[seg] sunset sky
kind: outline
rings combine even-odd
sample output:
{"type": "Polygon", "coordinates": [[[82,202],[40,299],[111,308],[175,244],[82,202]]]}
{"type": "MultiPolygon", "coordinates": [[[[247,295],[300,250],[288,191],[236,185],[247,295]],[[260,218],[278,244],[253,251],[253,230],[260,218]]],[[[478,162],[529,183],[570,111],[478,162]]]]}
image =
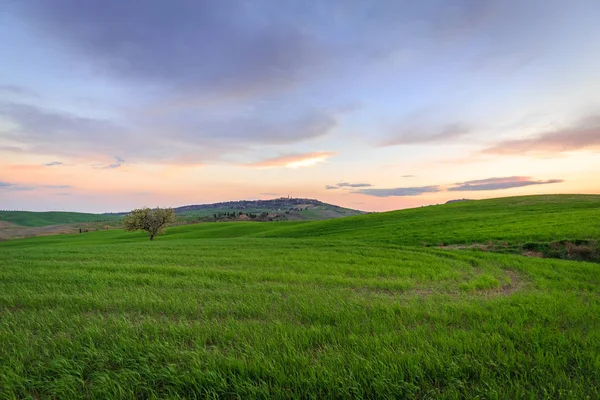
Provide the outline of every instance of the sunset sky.
{"type": "Polygon", "coordinates": [[[0,209],[61,210],[100,212],[123,211],[142,206],[174,206],[244,199],[265,199],[283,196],[307,197],[362,210],[379,211],[439,203],[458,198],[481,198],[547,193],[600,193],[600,1],[596,0],[373,0],[287,1],[267,0],[163,1],[103,0],[0,0],[0,209]]]}

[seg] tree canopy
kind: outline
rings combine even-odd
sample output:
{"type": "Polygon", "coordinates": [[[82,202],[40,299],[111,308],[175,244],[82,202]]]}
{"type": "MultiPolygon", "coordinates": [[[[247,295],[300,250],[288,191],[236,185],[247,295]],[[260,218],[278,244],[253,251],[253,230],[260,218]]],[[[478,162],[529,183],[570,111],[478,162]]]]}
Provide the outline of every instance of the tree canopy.
{"type": "Polygon", "coordinates": [[[174,211],[169,208],[165,209],[157,207],[153,209],[146,207],[134,210],[124,218],[124,226],[126,231],[132,231],[143,230],[148,232],[151,242],[155,236],[163,232],[166,225],[169,223],[174,221],[175,217],[174,211]]]}

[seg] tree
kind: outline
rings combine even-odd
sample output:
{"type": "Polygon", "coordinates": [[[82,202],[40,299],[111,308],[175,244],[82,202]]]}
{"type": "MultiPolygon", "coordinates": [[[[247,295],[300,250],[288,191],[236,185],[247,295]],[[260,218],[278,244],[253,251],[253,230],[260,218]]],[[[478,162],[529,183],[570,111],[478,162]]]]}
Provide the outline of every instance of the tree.
{"type": "Polygon", "coordinates": [[[162,232],[167,224],[174,221],[175,217],[174,211],[170,208],[166,209],[159,208],[151,209],[146,207],[141,209],[135,209],[129,214],[125,216],[124,221],[125,231],[132,231],[143,230],[148,232],[150,236],[151,242],[154,238],[154,237],[162,232]]]}

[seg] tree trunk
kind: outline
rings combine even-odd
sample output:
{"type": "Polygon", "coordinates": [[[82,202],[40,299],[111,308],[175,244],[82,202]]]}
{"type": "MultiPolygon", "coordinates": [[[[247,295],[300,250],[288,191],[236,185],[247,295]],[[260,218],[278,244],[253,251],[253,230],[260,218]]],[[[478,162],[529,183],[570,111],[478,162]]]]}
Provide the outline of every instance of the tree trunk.
{"type": "Polygon", "coordinates": [[[150,241],[153,241],[154,237],[155,236],[151,234],[150,237],[150,241]]]}

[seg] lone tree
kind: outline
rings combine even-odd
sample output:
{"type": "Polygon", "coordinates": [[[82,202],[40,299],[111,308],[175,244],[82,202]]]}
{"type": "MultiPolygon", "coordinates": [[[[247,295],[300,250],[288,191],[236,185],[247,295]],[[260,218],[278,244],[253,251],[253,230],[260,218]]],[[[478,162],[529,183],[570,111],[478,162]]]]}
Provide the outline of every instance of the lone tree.
{"type": "Polygon", "coordinates": [[[174,211],[170,208],[166,209],[158,208],[152,209],[145,207],[145,208],[132,210],[130,214],[126,215],[124,219],[124,226],[126,231],[132,231],[143,230],[148,232],[150,236],[150,240],[152,241],[156,235],[161,234],[167,224],[174,221],[175,217],[174,211]]]}

